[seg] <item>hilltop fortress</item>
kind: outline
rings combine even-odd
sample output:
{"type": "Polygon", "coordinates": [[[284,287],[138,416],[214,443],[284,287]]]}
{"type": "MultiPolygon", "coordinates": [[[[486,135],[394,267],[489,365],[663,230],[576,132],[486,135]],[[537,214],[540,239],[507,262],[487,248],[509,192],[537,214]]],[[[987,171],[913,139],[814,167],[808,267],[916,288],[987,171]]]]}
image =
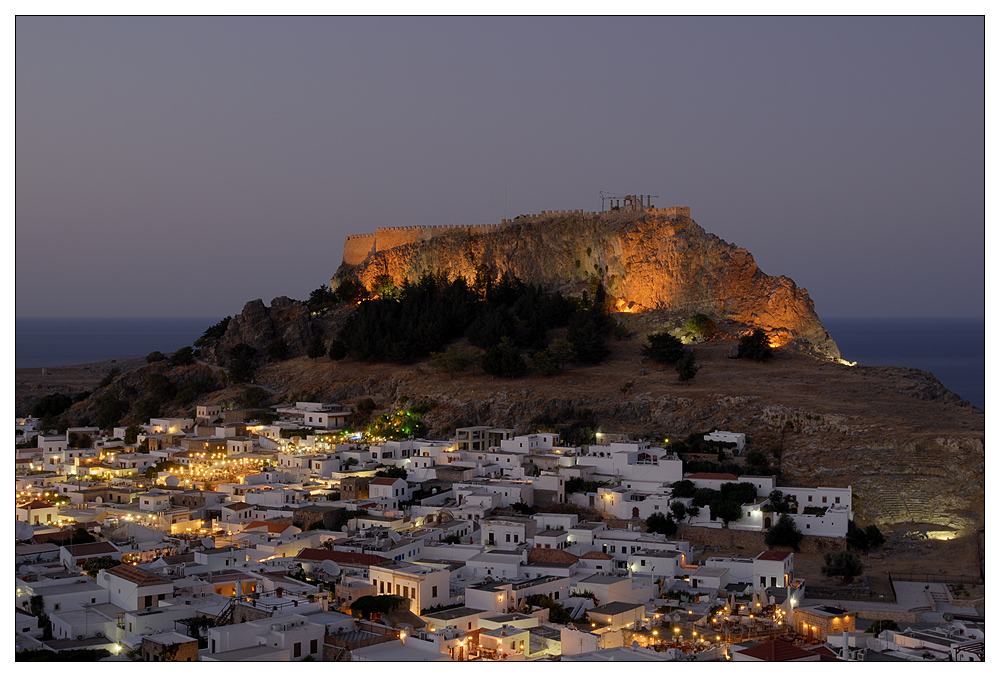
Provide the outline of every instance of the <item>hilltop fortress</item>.
{"type": "MultiPolygon", "coordinates": [[[[361,265],[370,255],[405,245],[426,242],[443,235],[461,233],[472,235],[490,233],[507,228],[516,221],[562,216],[575,216],[583,218],[592,218],[615,212],[586,212],[582,210],[565,210],[563,211],[543,211],[538,214],[523,215],[513,219],[503,219],[500,224],[470,225],[408,226],[380,228],[373,234],[359,234],[347,236],[344,248],[343,263],[352,266],[361,265]]],[[[664,208],[649,207],[641,210],[645,213],[690,217],[690,207],[674,207],[664,208]]]]}
{"type": "Polygon", "coordinates": [[[775,345],[793,344],[829,359],[840,359],[839,349],[820,322],[808,293],[786,277],[763,274],[750,253],[707,232],[690,218],[690,207],[654,208],[644,195],[612,199],[612,209],[598,212],[580,210],[544,211],[486,225],[415,226],[378,229],[375,233],[349,236],[345,243],[343,263],[329,284],[335,289],[347,277],[370,289],[380,276],[389,276],[397,285],[417,279],[424,273],[441,271],[471,279],[484,270],[496,277],[507,272],[526,282],[554,288],[582,288],[594,278],[599,278],[620,312],[666,309],[679,314],[702,313],[766,330],[775,345]]]}

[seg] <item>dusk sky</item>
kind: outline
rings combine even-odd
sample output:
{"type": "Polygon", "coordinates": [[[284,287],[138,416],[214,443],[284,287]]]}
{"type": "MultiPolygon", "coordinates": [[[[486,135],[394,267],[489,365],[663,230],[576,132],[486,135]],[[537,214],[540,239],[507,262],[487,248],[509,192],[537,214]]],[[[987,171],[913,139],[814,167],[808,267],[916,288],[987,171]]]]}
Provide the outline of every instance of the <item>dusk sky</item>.
{"type": "Polygon", "coordinates": [[[820,317],[985,315],[984,18],[17,18],[16,22],[16,316],[24,317],[93,316],[224,316],[238,313],[249,299],[304,298],[338,270],[345,236],[387,226],[497,223],[506,216],[560,209],[600,209],[599,191],[653,194],[655,206],[685,205],[702,228],[750,251],[765,274],[788,276],[809,291],[820,317]]]}

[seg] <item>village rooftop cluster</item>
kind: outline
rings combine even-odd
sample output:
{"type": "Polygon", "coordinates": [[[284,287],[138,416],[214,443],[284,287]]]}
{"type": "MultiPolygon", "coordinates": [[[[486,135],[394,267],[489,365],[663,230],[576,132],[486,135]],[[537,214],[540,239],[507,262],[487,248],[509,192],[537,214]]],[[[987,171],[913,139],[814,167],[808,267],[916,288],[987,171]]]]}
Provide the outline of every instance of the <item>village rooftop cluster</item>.
{"type": "MultiPolygon", "coordinates": [[[[565,447],[555,433],[519,435],[509,428],[459,427],[449,440],[368,440],[342,432],[353,410],[334,403],[300,402],[273,407],[274,424],[246,421],[245,411],[198,405],[195,418],[150,419],[131,445],[124,427],[105,438],[97,428],[72,428],[62,435],[39,434],[32,419],[18,421],[19,442],[37,435],[37,446],[16,452],[16,649],[64,651],[106,649],[110,660],[177,661],[623,661],[732,660],[736,661],[983,660],[983,626],[953,617],[938,628],[858,632],[874,618],[892,618],[900,603],[846,604],[810,597],[807,581],[795,575],[795,552],[769,549],[701,560],[689,541],[639,528],[650,516],[669,514],[679,502],[682,527],[762,533],[787,513],[805,537],[845,537],[852,514],[852,487],[780,487],[772,476],[686,473],[681,458],[649,442],[600,433],[597,444],[565,447]],[[673,488],[685,479],[698,489],[750,483],[756,496],[740,505],[740,518],[725,520],[673,488]],[[771,505],[775,490],[784,497],[783,514],[771,505]]],[[[706,437],[736,457],[746,452],[743,433],[714,431],[706,437]]]]}

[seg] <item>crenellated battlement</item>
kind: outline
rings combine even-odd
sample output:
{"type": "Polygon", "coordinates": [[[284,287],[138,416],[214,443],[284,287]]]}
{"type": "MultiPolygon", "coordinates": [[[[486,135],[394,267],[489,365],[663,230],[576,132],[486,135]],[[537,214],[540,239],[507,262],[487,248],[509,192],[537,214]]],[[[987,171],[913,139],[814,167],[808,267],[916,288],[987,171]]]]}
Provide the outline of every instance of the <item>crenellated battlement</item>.
{"type": "MultiPolygon", "coordinates": [[[[486,234],[507,228],[517,221],[568,216],[587,218],[599,217],[610,212],[587,212],[583,210],[553,210],[532,214],[525,214],[512,219],[504,219],[498,224],[462,225],[405,226],[378,228],[375,233],[350,235],[346,237],[343,262],[349,265],[359,265],[372,254],[410,244],[425,242],[442,235],[465,232],[471,235],[486,234]]],[[[652,208],[648,207],[643,210],[647,213],[690,217],[690,207],[652,208]]]]}

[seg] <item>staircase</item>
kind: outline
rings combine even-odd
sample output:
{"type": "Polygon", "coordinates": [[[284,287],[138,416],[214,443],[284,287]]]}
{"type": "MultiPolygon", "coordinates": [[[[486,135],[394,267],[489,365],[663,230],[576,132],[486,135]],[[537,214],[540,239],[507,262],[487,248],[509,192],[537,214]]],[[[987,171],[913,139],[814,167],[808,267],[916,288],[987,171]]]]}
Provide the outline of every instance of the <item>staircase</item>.
{"type": "Polygon", "coordinates": [[[237,602],[237,598],[233,597],[222,609],[216,619],[216,626],[228,625],[232,620],[233,612],[237,602]]]}

